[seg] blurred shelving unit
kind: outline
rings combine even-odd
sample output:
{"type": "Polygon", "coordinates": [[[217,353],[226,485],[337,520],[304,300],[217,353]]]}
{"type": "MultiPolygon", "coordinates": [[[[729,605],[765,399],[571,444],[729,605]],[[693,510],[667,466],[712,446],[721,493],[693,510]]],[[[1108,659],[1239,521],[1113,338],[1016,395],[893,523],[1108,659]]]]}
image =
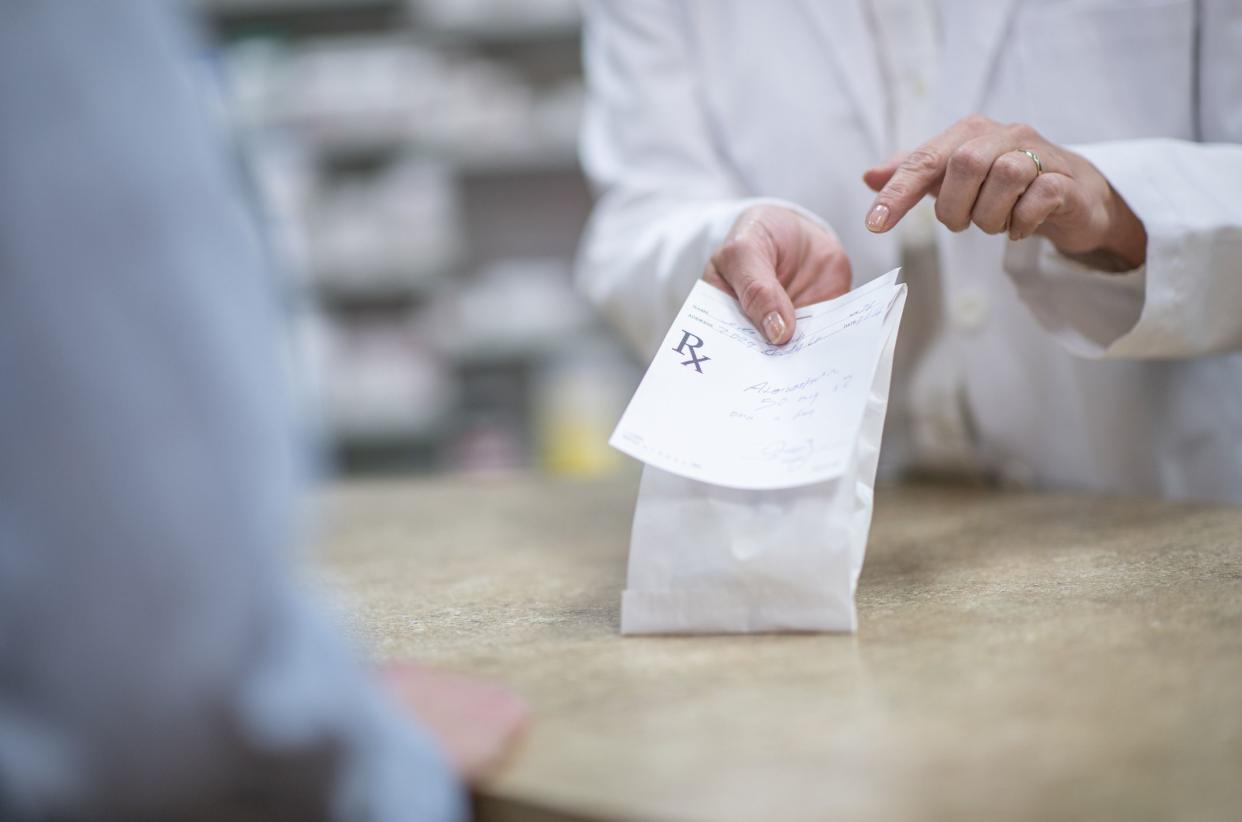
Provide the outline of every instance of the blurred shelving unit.
{"type": "Polygon", "coordinates": [[[639,372],[574,293],[570,275],[573,254],[591,202],[574,150],[583,97],[579,51],[580,21],[575,0],[199,0],[207,28],[216,36],[226,112],[241,139],[263,197],[270,230],[303,298],[302,334],[329,435],[346,470],[496,470],[535,466],[567,473],[596,473],[616,466],[605,440],[639,372]]]}

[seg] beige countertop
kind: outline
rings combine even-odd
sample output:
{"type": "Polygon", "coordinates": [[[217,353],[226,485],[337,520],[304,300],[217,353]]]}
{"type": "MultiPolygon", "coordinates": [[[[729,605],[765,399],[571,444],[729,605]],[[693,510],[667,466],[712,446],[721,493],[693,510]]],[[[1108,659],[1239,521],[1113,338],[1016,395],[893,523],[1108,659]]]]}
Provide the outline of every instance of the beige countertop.
{"type": "Polygon", "coordinates": [[[486,481],[376,482],[344,485],[330,493],[325,579],[346,598],[359,630],[381,658],[406,658],[503,680],[532,704],[535,724],[507,766],[479,792],[482,819],[797,820],[1242,819],[1242,509],[931,486],[880,491],[859,597],[859,635],[622,638],[617,631],[635,479],[575,484],[523,477],[486,481]]]}

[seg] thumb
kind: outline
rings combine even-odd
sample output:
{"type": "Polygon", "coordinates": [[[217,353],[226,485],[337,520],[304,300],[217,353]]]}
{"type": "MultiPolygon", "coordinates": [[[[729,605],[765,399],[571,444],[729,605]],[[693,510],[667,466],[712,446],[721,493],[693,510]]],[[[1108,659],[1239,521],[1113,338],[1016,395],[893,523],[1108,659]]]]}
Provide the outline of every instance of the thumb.
{"type": "Polygon", "coordinates": [[[793,303],[777,276],[774,265],[766,253],[754,244],[741,240],[733,240],[725,244],[712,258],[708,265],[707,280],[720,279],[737,298],[743,311],[751,322],[769,343],[781,346],[792,337],[795,320],[793,303]]]}
{"type": "Polygon", "coordinates": [[[887,184],[907,155],[907,152],[898,152],[882,163],[865,171],[863,177],[865,184],[874,191],[878,192],[887,184]]]}

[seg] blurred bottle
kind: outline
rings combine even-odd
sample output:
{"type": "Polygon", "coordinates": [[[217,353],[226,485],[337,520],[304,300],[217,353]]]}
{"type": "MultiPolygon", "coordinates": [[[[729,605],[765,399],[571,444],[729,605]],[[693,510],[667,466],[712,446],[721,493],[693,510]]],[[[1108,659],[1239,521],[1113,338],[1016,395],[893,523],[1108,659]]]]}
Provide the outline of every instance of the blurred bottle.
{"type": "Polygon", "coordinates": [[[603,337],[584,335],[579,343],[566,348],[543,368],[536,382],[534,415],[539,465],[549,472],[575,476],[593,476],[615,471],[623,462],[621,455],[609,446],[607,441],[640,377],[638,366],[620,353],[615,345],[603,337]]]}

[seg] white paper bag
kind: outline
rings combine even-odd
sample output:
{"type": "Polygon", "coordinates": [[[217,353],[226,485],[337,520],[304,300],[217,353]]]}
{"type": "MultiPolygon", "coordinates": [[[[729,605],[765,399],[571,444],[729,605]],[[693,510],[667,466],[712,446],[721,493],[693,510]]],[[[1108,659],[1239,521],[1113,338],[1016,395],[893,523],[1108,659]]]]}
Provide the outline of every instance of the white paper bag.
{"type": "Polygon", "coordinates": [[[760,490],[724,487],[674,474],[648,464],[644,468],[632,528],[627,587],[622,597],[622,634],[773,632],[778,631],[854,631],[858,627],[853,597],[863,562],[873,506],[873,490],[898,329],[904,305],[905,287],[901,285],[883,320],[881,345],[856,440],[840,476],[800,487],[760,490]]]}

